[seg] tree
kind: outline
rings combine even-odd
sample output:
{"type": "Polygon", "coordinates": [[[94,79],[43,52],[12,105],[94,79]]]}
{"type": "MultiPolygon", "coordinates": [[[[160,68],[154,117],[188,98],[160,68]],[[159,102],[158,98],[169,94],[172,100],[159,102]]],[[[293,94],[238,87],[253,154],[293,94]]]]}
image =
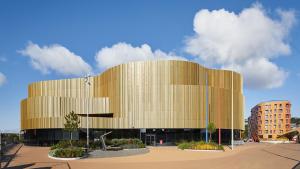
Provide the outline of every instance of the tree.
{"type": "Polygon", "coordinates": [[[66,121],[64,125],[66,131],[69,131],[71,135],[70,144],[72,148],[72,132],[77,131],[79,127],[80,122],[77,114],[74,113],[74,111],[71,111],[70,113],[65,116],[65,121],[66,121]]]}
{"type": "Polygon", "coordinates": [[[211,142],[212,138],[212,132],[213,134],[216,130],[215,124],[212,122],[211,121],[208,125],[208,127],[207,127],[210,134],[210,137],[209,142],[211,142]]]}
{"type": "Polygon", "coordinates": [[[246,139],[248,138],[248,133],[249,135],[248,130],[249,126],[247,125],[245,125],[245,130],[243,132],[243,138],[246,139]]]}

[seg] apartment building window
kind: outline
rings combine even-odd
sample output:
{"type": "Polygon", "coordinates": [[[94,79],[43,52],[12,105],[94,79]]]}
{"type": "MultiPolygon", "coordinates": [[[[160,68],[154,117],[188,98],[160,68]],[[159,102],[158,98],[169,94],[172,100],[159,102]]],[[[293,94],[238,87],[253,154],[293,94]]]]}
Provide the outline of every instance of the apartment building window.
{"type": "Polygon", "coordinates": [[[265,120],[265,125],[268,124],[268,120],[265,120]]]}
{"type": "Polygon", "coordinates": [[[281,128],[281,124],[280,125],[279,123],[278,128],[281,128]]]}
{"type": "Polygon", "coordinates": [[[289,104],[286,104],[286,108],[289,108],[289,104]]]}
{"type": "Polygon", "coordinates": [[[276,114],[274,114],[274,119],[276,119],[276,114]]]}
{"type": "Polygon", "coordinates": [[[282,113],[284,111],[281,109],[279,109],[279,113],[282,113]]]}
{"type": "Polygon", "coordinates": [[[286,114],[286,118],[289,118],[290,117],[289,114],[286,114]]]}
{"type": "Polygon", "coordinates": [[[276,124],[276,120],[274,120],[275,125],[276,124]]]}
{"type": "Polygon", "coordinates": [[[270,115],[271,120],[272,119],[272,115],[270,115]]]}
{"type": "Polygon", "coordinates": [[[289,119],[286,119],[286,123],[289,123],[289,119]]]}
{"type": "Polygon", "coordinates": [[[272,120],[270,120],[270,123],[272,123],[272,120]]]}
{"type": "Polygon", "coordinates": [[[280,134],[284,133],[283,132],[283,130],[280,130],[280,134]]]}
{"type": "Polygon", "coordinates": [[[274,123],[273,128],[276,128],[276,124],[275,125],[274,123]]]}
{"type": "Polygon", "coordinates": [[[274,113],[278,112],[277,111],[277,109],[274,109],[274,113]]]}
{"type": "Polygon", "coordinates": [[[277,109],[277,104],[274,105],[275,109],[277,109]]]}
{"type": "Polygon", "coordinates": [[[268,134],[268,130],[265,130],[265,134],[268,134]]]}
{"type": "Polygon", "coordinates": [[[262,134],[262,132],[263,131],[259,130],[259,134],[262,134]]]}
{"type": "Polygon", "coordinates": [[[279,118],[281,118],[281,114],[279,114],[279,118]]]}
{"type": "Polygon", "coordinates": [[[268,110],[265,110],[265,114],[268,114],[268,110]]]}
{"type": "Polygon", "coordinates": [[[268,115],[265,115],[265,119],[268,119],[268,115]]]}
{"type": "Polygon", "coordinates": [[[282,109],[282,104],[281,105],[280,103],[279,108],[282,109]]]}
{"type": "Polygon", "coordinates": [[[270,130],[270,134],[272,134],[272,130],[270,130]]]}
{"type": "Polygon", "coordinates": [[[268,125],[265,125],[265,129],[267,130],[268,129],[268,125]]]}

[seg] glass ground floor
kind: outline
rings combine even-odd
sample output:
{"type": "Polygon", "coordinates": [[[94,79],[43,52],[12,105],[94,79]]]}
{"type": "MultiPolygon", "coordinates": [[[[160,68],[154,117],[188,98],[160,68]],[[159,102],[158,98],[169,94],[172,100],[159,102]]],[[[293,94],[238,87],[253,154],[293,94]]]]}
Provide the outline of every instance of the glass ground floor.
{"type": "MultiPolygon", "coordinates": [[[[161,145],[173,145],[179,142],[184,140],[189,141],[199,141],[201,140],[206,141],[206,129],[89,129],[89,135],[90,141],[98,140],[102,134],[112,131],[106,137],[106,139],[121,138],[138,138],[142,140],[146,145],[152,145],[156,146],[161,145]]],[[[67,140],[71,139],[71,133],[62,129],[33,129],[22,131],[23,139],[26,144],[39,145],[50,145],[56,143],[61,140],[67,140]]],[[[215,133],[212,134],[212,140],[217,143],[227,144],[231,144],[231,129],[217,129],[215,133]]],[[[86,130],[84,128],[72,133],[72,140],[86,140],[86,130]]],[[[234,129],[234,140],[241,140],[241,130],[234,129]]],[[[207,133],[207,136],[209,140],[209,133],[207,133]]]]}

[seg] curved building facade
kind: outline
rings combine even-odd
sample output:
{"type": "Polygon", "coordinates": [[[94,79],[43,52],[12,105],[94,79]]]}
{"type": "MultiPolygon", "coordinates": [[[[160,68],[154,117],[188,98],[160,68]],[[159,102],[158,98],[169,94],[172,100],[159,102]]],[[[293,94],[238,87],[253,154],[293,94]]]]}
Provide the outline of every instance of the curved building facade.
{"type": "Polygon", "coordinates": [[[99,75],[89,78],[89,83],[86,83],[83,78],[43,81],[30,84],[28,88],[28,98],[21,101],[21,129],[24,133],[26,139],[26,132],[29,140],[41,134],[48,139],[59,139],[63,137],[63,132],[59,134],[49,131],[59,131],[63,129],[64,123],[64,116],[70,112],[73,111],[79,115],[81,132],[83,137],[87,124],[86,113],[89,113],[89,127],[91,131],[102,130],[116,130],[112,133],[118,134],[125,137],[129,133],[137,133],[136,135],[141,137],[142,133],[146,135],[150,133],[159,136],[159,133],[169,133],[169,140],[178,140],[181,134],[185,137],[190,132],[193,138],[200,139],[208,122],[214,122],[217,128],[223,130],[224,138],[226,138],[226,131],[232,127],[232,118],[231,114],[233,113],[233,128],[237,131],[244,130],[244,102],[242,78],[240,74],[231,71],[210,69],[204,67],[196,63],[184,61],[167,60],[169,61],[157,60],[155,61],[140,61],[123,64],[110,68],[99,75]]]}

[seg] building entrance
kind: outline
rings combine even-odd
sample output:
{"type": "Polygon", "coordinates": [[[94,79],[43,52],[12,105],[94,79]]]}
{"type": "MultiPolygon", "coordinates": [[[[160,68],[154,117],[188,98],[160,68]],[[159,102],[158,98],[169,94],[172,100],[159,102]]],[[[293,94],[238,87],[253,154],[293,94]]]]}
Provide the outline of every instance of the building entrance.
{"type": "Polygon", "coordinates": [[[145,144],[148,145],[152,146],[156,146],[156,135],[154,134],[146,134],[145,137],[145,144]]]}

